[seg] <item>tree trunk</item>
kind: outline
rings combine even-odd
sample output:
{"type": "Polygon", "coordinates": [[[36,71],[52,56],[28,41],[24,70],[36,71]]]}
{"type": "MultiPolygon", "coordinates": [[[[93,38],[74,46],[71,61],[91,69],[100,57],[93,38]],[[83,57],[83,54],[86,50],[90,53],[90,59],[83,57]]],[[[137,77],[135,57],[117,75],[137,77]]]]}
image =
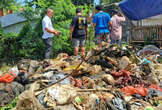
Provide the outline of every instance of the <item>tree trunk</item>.
{"type": "Polygon", "coordinates": [[[3,10],[3,8],[0,8],[0,17],[4,15],[3,10]]]}

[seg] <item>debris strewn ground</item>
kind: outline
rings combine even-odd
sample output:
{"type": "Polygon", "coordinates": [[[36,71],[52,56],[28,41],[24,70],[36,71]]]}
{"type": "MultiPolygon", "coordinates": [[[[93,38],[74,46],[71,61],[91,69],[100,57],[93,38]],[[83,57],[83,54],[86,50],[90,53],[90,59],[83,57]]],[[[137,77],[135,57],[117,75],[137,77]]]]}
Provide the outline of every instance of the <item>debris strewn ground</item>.
{"type": "Polygon", "coordinates": [[[46,109],[55,110],[162,110],[162,64],[158,62],[158,58],[161,57],[161,50],[153,46],[147,46],[142,49],[138,49],[132,46],[128,46],[123,49],[119,49],[113,50],[109,47],[105,47],[105,48],[101,50],[93,49],[87,53],[86,57],[73,56],[69,56],[65,53],[61,53],[54,59],[49,59],[42,61],[25,60],[21,60],[11,71],[16,74],[16,78],[13,78],[13,80],[1,80],[6,83],[0,83],[1,89],[0,106],[6,105],[18,95],[18,101],[15,109],[18,110],[48,110],[46,109]]]}

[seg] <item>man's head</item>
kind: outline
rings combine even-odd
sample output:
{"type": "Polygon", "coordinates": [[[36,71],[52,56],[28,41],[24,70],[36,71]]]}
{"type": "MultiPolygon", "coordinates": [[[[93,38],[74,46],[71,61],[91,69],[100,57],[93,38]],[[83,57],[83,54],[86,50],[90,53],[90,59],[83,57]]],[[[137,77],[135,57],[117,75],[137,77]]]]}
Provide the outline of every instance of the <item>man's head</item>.
{"type": "Polygon", "coordinates": [[[48,17],[52,18],[53,14],[53,10],[49,8],[48,8],[46,13],[48,17]]]}
{"type": "Polygon", "coordinates": [[[118,10],[112,10],[112,14],[115,15],[119,14],[118,13],[118,10]]]}
{"type": "Polygon", "coordinates": [[[81,8],[77,8],[76,10],[76,14],[81,14],[81,8]]]}
{"type": "Polygon", "coordinates": [[[98,5],[95,7],[96,11],[103,11],[103,6],[102,5],[98,5]]]}

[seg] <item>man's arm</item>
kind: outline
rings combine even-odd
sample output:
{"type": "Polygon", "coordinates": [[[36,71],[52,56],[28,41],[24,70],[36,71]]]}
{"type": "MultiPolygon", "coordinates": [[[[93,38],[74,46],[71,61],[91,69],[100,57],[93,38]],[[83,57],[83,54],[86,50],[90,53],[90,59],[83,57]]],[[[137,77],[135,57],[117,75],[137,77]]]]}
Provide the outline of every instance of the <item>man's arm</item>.
{"type": "Polygon", "coordinates": [[[125,21],[125,17],[124,14],[121,13],[121,11],[119,11],[119,15],[121,16],[120,19],[120,21],[125,21]]]}
{"type": "Polygon", "coordinates": [[[52,33],[58,35],[61,33],[55,29],[53,29],[45,28],[46,31],[50,33],[52,33]]]}
{"type": "Polygon", "coordinates": [[[72,41],[72,34],[74,30],[74,26],[71,26],[70,31],[70,38],[72,41]]]}
{"type": "Polygon", "coordinates": [[[108,22],[108,26],[111,31],[112,23],[111,18],[109,14],[107,16],[108,22]]]}
{"type": "Polygon", "coordinates": [[[122,11],[119,11],[119,15],[122,17],[124,17],[124,15],[120,12],[122,11]]]}
{"type": "Polygon", "coordinates": [[[88,39],[88,27],[86,27],[86,39],[88,39]]]}
{"type": "Polygon", "coordinates": [[[88,33],[89,35],[88,30],[88,20],[86,18],[86,25],[85,23],[86,28],[85,26],[86,35],[86,39],[88,39],[88,33]]]}
{"type": "Polygon", "coordinates": [[[90,24],[92,22],[93,18],[93,17],[95,14],[95,9],[93,9],[92,12],[92,14],[89,18],[90,24]]]}
{"type": "Polygon", "coordinates": [[[96,27],[96,23],[93,23],[93,26],[96,27]]]}
{"type": "Polygon", "coordinates": [[[70,33],[70,38],[72,41],[72,35],[76,24],[77,18],[78,17],[74,17],[72,20],[71,24],[70,33]]]}
{"type": "Polygon", "coordinates": [[[56,35],[59,35],[61,33],[55,29],[52,29],[48,28],[49,21],[48,20],[44,20],[43,19],[42,24],[44,28],[48,33],[52,33],[56,35]]]}
{"type": "Polygon", "coordinates": [[[112,26],[112,22],[110,20],[108,23],[109,28],[110,27],[112,26]]]}
{"type": "Polygon", "coordinates": [[[93,16],[93,22],[92,20],[94,28],[96,27],[96,16],[93,16]]]}
{"type": "MultiPolygon", "coordinates": [[[[110,31],[111,34],[112,23],[110,15],[108,13],[108,27],[110,31]]],[[[108,43],[110,43],[111,42],[110,37],[108,34],[107,38],[108,36],[108,43]]]]}

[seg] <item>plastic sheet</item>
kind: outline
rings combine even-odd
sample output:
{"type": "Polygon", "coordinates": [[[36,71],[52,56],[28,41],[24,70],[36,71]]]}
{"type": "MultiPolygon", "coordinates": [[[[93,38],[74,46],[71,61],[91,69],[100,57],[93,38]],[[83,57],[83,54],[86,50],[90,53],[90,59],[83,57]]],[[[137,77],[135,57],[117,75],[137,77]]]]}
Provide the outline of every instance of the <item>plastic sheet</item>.
{"type": "Polygon", "coordinates": [[[133,20],[139,20],[147,18],[153,16],[157,15],[162,14],[162,1],[160,0],[156,0],[156,3],[155,0],[124,0],[120,2],[119,5],[119,6],[124,14],[130,19],[133,20]]]}
{"type": "Polygon", "coordinates": [[[11,70],[7,73],[0,76],[0,82],[9,83],[13,81],[17,75],[18,75],[19,71],[16,65],[15,67],[11,68],[11,70]]]}
{"type": "Polygon", "coordinates": [[[150,55],[157,54],[162,54],[162,50],[161,50],[155,46],[153,45],[148,45],[146,46],[136,54],[139,56],[143,56],[148,55],[146,56],[150,55]]]}
{"type": "Polygon", "coordinates": [[[153,84],[149,86],[149,88],[161,91],[162,93],[162,88],[161,88],[158,86],[154,84],[153,84]]]}
{"type": "Polygon", "coordinates": [[[139,86],[135,88],[136,87],[131,86],[127,86],[121,89],[121,91],[127,95],[140,94],[142,96],[147,96],[148,92],[148,90],[149,89],[145,88],[139,86]]]}
{"type": "Polygon", "coordinates": [[[15,79],[16,75],[15,73],[10,72],[5,74],[1,76],[0,77],[0,82],[9,83],[13,81],[15,79]]]}
{"type": "Polygon", "coordinates": [[[119,110],[128,110],[126,108],[126,104],[122,99],[118,98],[114,98],[112,101],[115,107],[119,110]]]}

